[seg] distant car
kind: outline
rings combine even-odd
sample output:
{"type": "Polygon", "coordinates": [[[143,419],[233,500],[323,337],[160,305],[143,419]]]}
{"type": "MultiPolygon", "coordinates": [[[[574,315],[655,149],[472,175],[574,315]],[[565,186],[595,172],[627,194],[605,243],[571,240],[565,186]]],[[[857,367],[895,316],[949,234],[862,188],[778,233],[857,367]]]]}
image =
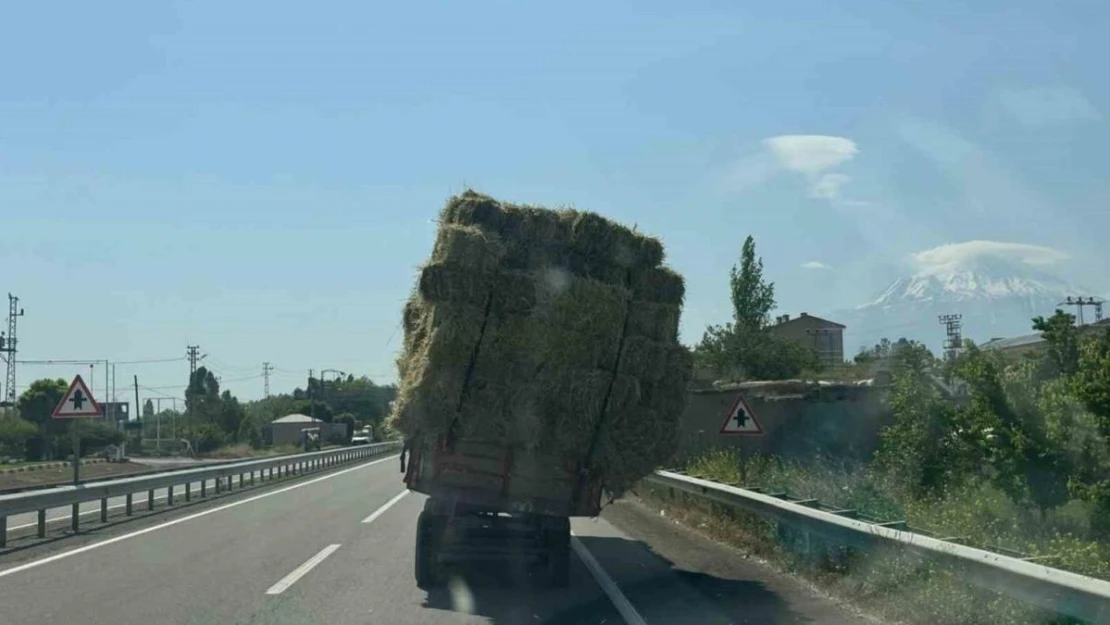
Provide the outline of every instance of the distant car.
{"type": "Polygon", "coordinates": [[[351,439],[351,445],[369,445],[372,441],[372,431],[368,428],[364,428],[355,432],[351,439]]]}

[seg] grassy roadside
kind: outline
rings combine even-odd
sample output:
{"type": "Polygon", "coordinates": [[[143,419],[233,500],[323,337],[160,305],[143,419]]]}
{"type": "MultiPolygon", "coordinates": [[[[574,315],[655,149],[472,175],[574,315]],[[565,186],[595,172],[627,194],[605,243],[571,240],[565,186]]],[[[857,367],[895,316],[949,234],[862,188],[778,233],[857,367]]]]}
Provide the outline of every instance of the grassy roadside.
{"type": "MultiPolygon", "coordinates": [[[[0,490],[33,487],[39,487],[69,483],[72,476],[72,467],[69,463],[53,462],[39,464],[35,470],[20,470],[0,472],[0,490]]],[[[191,468],[188,464],[172,467],[159,467],[139,462],[109,463],[93,458],[94,462],[82,461],[81,480],[109,479],[177,469],[191,468]]],[[[247,445],[235,445],[221,448],[210,453],[199,455],[199,460],[247,460],[302,453],[300,446],[286,445],[256,450],[247,445]]],[[[321,449],[328,449],[339,447],[332,444],[321,449]]]]}
{"type": "MultiPolygon", "coordinates": [[[[1075,623],[957,580],[951,573],[893,552],[865,553],[832,545],[811,545],[807,552],[798,533],[769,521],[642,483],[635,491],[649,505],[716,540],[738,548],[792,574],[806,578],[825,591],[883,619],[915,625],[999,624],[1036,625],[1075,623]]],[[[1053,555],[1044,564],[1098,577],[1110,577],[1110,547],[1082,537],[1086,509],[1072,503],[1046,519],[1017,508],[1002,494],[983,484],[972,484],[926,502],[909,498],[878,476],[856,468],[825,465],[805,467],[766,458],[741,459],[732,451],[713,451],[696,458],[685,469],[690,475],[732,485],[758,485],[862,512],[886,520],[906,520],[911,525],[965,538],[967,544],[1003,546],[1033,555],[1053,555]]]]}

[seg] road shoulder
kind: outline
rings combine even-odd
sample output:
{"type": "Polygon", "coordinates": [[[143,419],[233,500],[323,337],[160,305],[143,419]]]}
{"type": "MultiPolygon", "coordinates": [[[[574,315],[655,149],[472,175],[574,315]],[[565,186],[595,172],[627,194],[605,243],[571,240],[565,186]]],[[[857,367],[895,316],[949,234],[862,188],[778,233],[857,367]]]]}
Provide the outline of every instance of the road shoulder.
{"type": "MultiPolygon", "coordinates": [[[[705,603],[704,612],[720,617],[723,622],[746,623],[780,623],[813,622],[831,625],[853,625],[863,622],[878,622],[763,561],[730,546],[717,542],[686,526],[666,517],[660,510],[630,495],[606,507],[601,517],[630,538],[644,543],[654,556],[668,563],[683,583],[683,591],[693,590],[705,603]]],[[[612,558],[606,558],[602,561],[608,567],[612,558]]]]}

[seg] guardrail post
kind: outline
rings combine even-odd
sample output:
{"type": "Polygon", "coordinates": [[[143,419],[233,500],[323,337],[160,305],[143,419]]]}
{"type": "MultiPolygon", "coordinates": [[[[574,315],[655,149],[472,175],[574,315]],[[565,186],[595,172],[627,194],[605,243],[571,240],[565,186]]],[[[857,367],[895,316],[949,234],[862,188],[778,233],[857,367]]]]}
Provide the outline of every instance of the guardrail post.
{"type": "Polygon", "coordinates": [[[170,484],[167,488],[167,505],[172,506],[174,505],[174,486],[170,484]]]}
{"type": "Polygon", "coordinates": [[[46,534],[46,509],[41,509],[37,511],[37,534],[38,538],[45,538],[46,534]]]}
{"type": "Polygon", "coordinates": [[[148,489],[147,506],[148,510],[154,510],[154,501],[155,499],[154,495],[155,493],[154,489],[148,489]]]}
{"type": "Polygon", "coordinates": [[[269,467],[269,479],[271,482],[274,478],[274,467],[270,466],[272,467],[269,467]]]}
{"type": "Polygon", "coordinates": [[[191,483],[187,482],[186,481],[184,494],[185,498],[185,501],[188,502],[191,500],[191,483]]]}
{"type": "Polygon", "coordinates": [[[108,519],[108,498],[105,497],[100,499],[100,519],[101,523],[107,523],[108,519]]]}
{"type": "Polygon", "coordinates": [[[244,486],[244,474],[240,472],[239,477],[239,487],[242,489],[244,486]]]}
{"type": "Polygon", "coordinates": [[[200,482],[200,494],[202,498],[207,496],[206,495],[206,488],[207,480],[203,478],[200,482]]]}
{"type": "Polygon", "coordinates": [[[126,516],[131,516],[133,511],[133,493],[128,493],[125,497],[125,512],[126,516]]]}
{"type": "Polygon", "coordinates": [[[73,503],[71,511],[71,527],[73,532],[76,533],[79,531],[80,503],[73,503]]]}
{"type": "Polygon", "coordinates": [[[7,516],[0,516],[0,547],[6,547],[7,539],[7,516]]]}
{"type": "Polygon", "coordinates": [[[249,482],[251,486],[254,486],[255,482],[255,471],[251,469],[250,476],[250,482],[249,482]]]}
{"type": "Polygon", "coordinates": [[[233,487],[233,476],[228,474],[227,479],[227,491],[231,491],[233,487]]]}

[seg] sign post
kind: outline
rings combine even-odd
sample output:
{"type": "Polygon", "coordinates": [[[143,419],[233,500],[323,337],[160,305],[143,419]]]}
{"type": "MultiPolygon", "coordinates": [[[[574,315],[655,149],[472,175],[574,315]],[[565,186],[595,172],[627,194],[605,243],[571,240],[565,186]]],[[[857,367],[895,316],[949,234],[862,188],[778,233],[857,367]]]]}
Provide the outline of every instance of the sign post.
{"type": "MultiPolygon", "coordinates": [[[[762,436],[764,432],[758,419],[742,395],[738,395],[737,399],[728,412],[718,434],[723,435],[762,436]]],[[[743,442],[737,446],[739,456],[739,468],[742,482],[746,485],[748,472],[747,458],[743,442]]]]}
{"type": "Polygon", "coordinates": [[[53,411],[52,418],[57,419],[72,419],[71,428],[73,459],[73,481],[75,485],[79,484],[80,450],[80,438],[76,419],[87,418],[96,418],[100,416],[100,408],[80,375],[77,375],[71,383],[62,399],[53,411]]]}

